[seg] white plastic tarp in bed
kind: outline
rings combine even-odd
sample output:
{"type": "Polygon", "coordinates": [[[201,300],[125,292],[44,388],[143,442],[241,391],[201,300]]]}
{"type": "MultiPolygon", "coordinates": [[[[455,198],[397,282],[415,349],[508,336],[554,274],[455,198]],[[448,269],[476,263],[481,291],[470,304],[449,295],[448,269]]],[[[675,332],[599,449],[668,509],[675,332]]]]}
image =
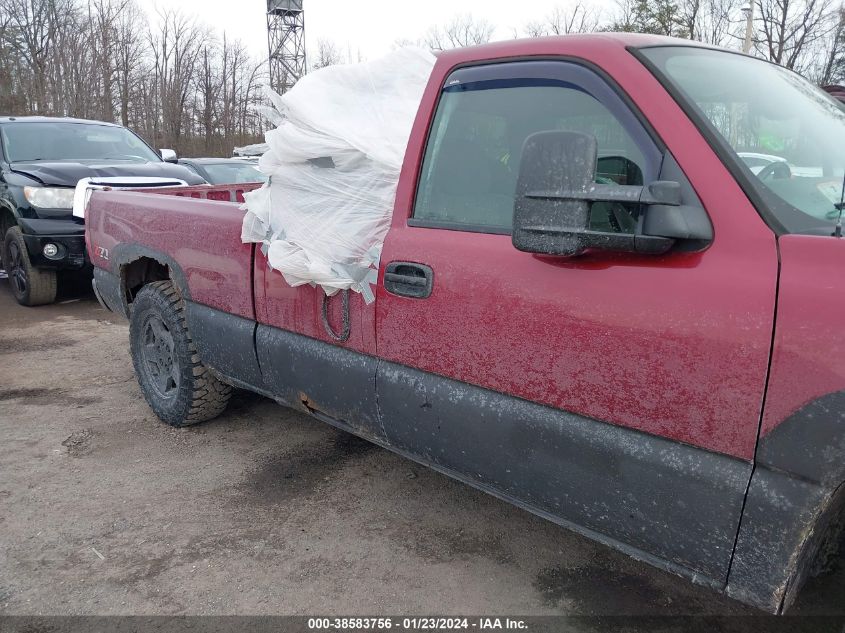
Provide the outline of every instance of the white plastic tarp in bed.
{"type": "Polygon", "coordinates": [[[303,77],[285,95],[271,95],[275,109],[270,115],[278,127],[265,134],[269,149],[259,160],[259,169],[270,177],[268,184],[246,194],[242,241],[262,243],[271,268],[280,271],[289,285],[318,284],[330,295],[347,288],[361,293],[368,303],[374,299],[370,285],[375,282],[382,245],[390,223],[398,180],[410,131],[435,59],[431,53],[417,48],[403,48],[373,62],[325,67],[303,77]]]}

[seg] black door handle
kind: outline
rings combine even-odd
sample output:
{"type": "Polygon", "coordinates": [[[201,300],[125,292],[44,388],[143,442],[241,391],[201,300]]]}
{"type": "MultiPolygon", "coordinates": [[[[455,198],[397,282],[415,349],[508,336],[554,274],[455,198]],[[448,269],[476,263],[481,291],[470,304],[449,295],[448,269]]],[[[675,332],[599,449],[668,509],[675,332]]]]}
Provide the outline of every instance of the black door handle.
{"type": "Polygon", "coordinates": [[[413,298],[426,298],[430,296],[433,288],[433,272],[430,267],[422,264],[407,262],[392,262],[386,265],[383,283],[386,290],[394,295],[413,298]]]}

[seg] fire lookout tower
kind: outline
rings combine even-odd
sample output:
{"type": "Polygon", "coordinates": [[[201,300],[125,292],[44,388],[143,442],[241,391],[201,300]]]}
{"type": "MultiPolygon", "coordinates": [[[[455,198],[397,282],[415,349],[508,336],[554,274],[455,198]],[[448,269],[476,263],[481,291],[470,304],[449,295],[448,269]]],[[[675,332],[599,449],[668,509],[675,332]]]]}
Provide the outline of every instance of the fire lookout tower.
{"type": "Polygon", "coordinates": [[[304,36],[304,17],[303,0],[267,0],[267,22],[269,54],[270,83],[272,88],[280,94],[286,92],[306,71],[306,56],[304,36]]]}

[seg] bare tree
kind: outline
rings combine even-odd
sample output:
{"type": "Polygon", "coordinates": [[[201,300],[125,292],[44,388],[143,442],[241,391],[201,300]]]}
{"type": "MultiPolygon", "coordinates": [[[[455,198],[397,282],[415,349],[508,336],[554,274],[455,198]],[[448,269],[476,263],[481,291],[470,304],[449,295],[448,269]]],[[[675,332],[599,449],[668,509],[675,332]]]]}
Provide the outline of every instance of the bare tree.
{"type": "Polygon", "coordinates": [[[311,57],[315,60],[312,66],[313,70],[343,63],[343,57],[337,45],[333,42],[329,40],[320,38],[317,43],[317,50],[316,57],[311,57]]]}
{"type": "Polygon", "coordinates": [[[114,61],[117,80],[117,90],[120,116],[120,120],[123,125],[128,127],[130,120],[130,101],[137,88],[138,81],[146,72],[147,64],[142,57],[145,51],[143,37],[138,28],[145,20],[138,7],[134,2],[127,2],[120,14],[115,26],[115,32],[114,61]]]}
{"type": "Polygon", "coordinates": [[[97,114],[99,118],[110,120],[114,117],[115,79],[117,71],[119,40],[123,34],[120,28],[126,21],[125,14],[133,12],[132,0],[88,0],[87,15],[87,28],[83,29],[89,36],[87,39],[92,59],[92,69],[100,79],[95,85],[95,94],[90,96],[96,97],[99,105],[97,114]]]}
{"type": "Polygon", "coordinates": [[[31,112],[44,113],[49,112],[47,89],[48,66],[56,39],[57,32],[63,15],[72,13],[68,0],[0,0],[0,10],[6,23],[5,32],[13,36],[7,39],[9,46],[19,58],[21,63],[31,74],[31,81],[27,82],[28,99],[31,112]]]}
{"type": "Polygon", "coordinates": [[[256,69],[250,60],[245,46],[239,41],[232,42],[225,39],[221,53],[223,86],[222,97],[222,119],[221,124],[224,135],[232,136],[243,132],[242,126],[245,115],[245,109],[244,102],[247,97],[245,93],[246,75],[254,73],[256,69]]]}
{"type": "Polygon", "coordinates": [[[183,153],[228,154],[233,146],[257,142],[265,126],[253,109],[262,99],[261,84],[266,78],[266,63],[253,61],[242,43],[214,37],[209,29],[173,10],[162,10],[152,27],[134,0],[0,0],[0,113],[63,115],[121,121],[158,146],[171,145],[183,153]]]}
{"type": "Polygon", "coordinates": [[[427,45],[424,39],[417,39],[413,40],[408,38],[397,38],[392,42],[391,49],[394,50],[411,46],[422,47],[426,47],[427,45]]]}
{"type": "Polygon", "coordinates": [[[571,7],[555,6],[543,20],[530,22],[525,27],[526,34],[530,37],[538,37],[552,35],[559,35],[575,33],[586,33],[598,31],[601,20],[600,13],[596,10],[587,6],[579,0],[571,7]]]}
{"type": "Polygon", "coordinates": [[[218,99],[224,86],[220,80],[220,70],[216,67],[215,52],[210,46],[206,45],[202,51],[199,71],[197,79],[197,92],[200,103],[197,107],[200,127],[204,135],[206,153],[210,150],[216,125],[218,106],[218,99]]]}
{"type": "Polygon", "coordinates": [[[741,6],[745,0],[684,0],[679,7],[679,21],[684,32],[691,39],[715,45],[730,45],[739,38],[739,32],[745,21],[735,19],[739,12],[741,6]]]}
{"type": "Polygon", "coordinates": [[[93,29],[87,14],[87,9],[82,7],[74,7],[72,12],[63,14],[62,19],[57,25],[54,42],[50,55],[47,76],[47,96],[44,113],[49,114],[74,116],[86,118],[100,118],[101,113],[103,91],[100,85],[101,74],[96,71],[95,53],[89,39],[93,34],[93,29]]]}
{"type": "Polygon", "coordinates": [[[209,39],[209,33],[198,25],[195,21],[172,9],[165,9],[159,13],[160,23],[156,31],[150,31],[148,35],[149,46],[152,54],[156,95],[161,114],[161,131],[163,143],[178,149],[186,122],[187,108],[194,84],[194,75],[200,55],[209,39]]]}
{"type": "Polygon", "coordinates": [[[428,32],[425,38],[425,42],[430,49],[437,51],[486,43],[492,39],[495,28],[491,23],[483,19],[476,19],[470,14],[456,15],[445,25],[432,27],[428,32]]]}
{"type": "Polygon", "coordinates": [[[829,85],[838,83],[845,80],[845,7],[840,6],[836,12],[835,26],[827,38],[822,41],[818,58],[822,60],[821,64],[810,73],[812,79],[821,85],[829,85]]]}
{"type": "Polygon", "coordinates": [[[18,73],[16,71],[16,58],[8,43],[10,38],[9,27],[12,18],[0,8],[0,112],[13,112],[22,107],[22,98],[18,93],[19,87],[15,85],[18,73]]]}
{"type": "Polygon", "coordinates": [[[636,32],[679,37],[687,37],[687,33],[684,27],[679,4],[674,0],[617,0],[617,15],[609,26],[609,30],[629,32],[636,32]]]}
{"type": "Polygon", "coordinates": [[[835,11],[831,0],[754,0],[758,27],[754,39],[756,52],[767,59],[791,69],[800,70],[817,60],[806,60],[806,54],[814,49],[816,44],[836,28],[835,11]]]}

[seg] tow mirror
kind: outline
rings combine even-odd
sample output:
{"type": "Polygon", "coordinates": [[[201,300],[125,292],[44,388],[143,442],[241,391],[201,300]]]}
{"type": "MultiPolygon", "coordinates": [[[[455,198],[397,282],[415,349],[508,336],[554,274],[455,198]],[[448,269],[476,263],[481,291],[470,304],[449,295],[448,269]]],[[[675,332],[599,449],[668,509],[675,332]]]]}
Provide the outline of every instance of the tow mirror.
{"type": "Polygon", "coordinates": [[[176,151],[172,149],[160,149],[159,153],[163,161],[170,163],[178,163],[178,157],[176,151]]]}
{"type": "MultiPolygon", "coordinates": [[[[670,222],[669,235],[644,233],[645,222],[640,222],[636,233],[619,233],[592,230],[590,222],[591,205],[596,202],[611,202],[655,207],[656,215],[672,217],[667,208],[681,205],[681,186],[678,182],[658,181],[645,187],[639,186],[596,183],[597,157],[597,142],[594,136],[574,131],[544,131],[528,136],[523,147],[515,199],[512,240],[517,249],[528,252],[568,256],[578,255],[590,249],[656,254],[664,253],[674,245],[679,223],[685,231],[685,222],[670,222]]],[[[667,221],[660,221],[661,226],[667,225],[667,221]]],[[[687,232],[677,237],[688,237],[687,232]]]]}

